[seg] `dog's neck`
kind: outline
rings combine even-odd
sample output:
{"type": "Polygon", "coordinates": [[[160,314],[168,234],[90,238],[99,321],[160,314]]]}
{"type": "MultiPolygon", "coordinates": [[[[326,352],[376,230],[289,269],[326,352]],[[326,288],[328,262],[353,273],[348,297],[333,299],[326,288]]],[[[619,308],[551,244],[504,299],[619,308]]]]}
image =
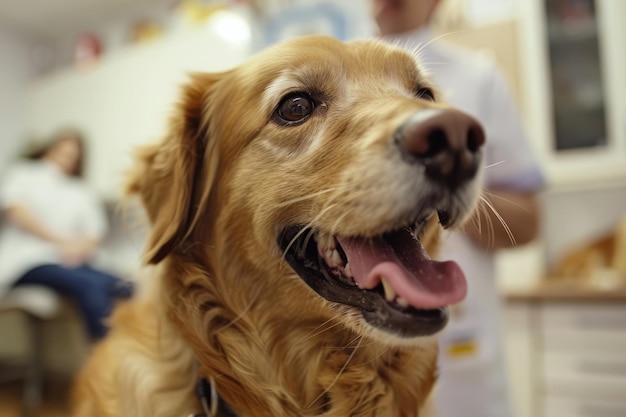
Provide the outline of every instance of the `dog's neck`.
{"type": "Polygon", "coordinates": [[[196,383],[196,393],[205,413],[193,415],[196,417],[239,417],[239,415],[232,409],[230,405],[221,398],[217,392],[215,382],[212,377],[208,379],[200,377],[196,383]]]}
{"type": "Polygon", "coordinates": [[[302,320],[292,315],[271,315],[269,306],[250,302],[245,312],[235,312],[220,301],[223,297],[216,296],[208,286],[205,271],[198,270],[195,282],[192,274],[173,270],[166,274],[170,278],[166,292],[179,301],[171,304],[171,316],[195,352],[202,376],[214,378],[219,395],[243,417],[293,417],[316,416],[338,417],[353,416],[416,417],[429,394],[436,378],[436,343],[431,343],[418,348],[392,348],[374,340],[361,338],[338,323],[321,318],[302,320]],[[175,277],[188,276],[189,282],[181,282],[175,277]]]}

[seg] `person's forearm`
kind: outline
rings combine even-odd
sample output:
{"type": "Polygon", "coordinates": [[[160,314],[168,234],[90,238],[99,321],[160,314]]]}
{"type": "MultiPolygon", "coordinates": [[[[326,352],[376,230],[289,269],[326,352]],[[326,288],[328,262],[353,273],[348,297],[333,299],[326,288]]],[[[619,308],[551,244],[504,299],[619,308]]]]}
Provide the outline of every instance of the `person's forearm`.
{"type": "Polygon", "coordinates": [[[489,250],[493,250],[521,245],[531,242],[538,235],[540,212],[535,195],[531,193],[515,193],[497,190],[489,190],[482,195],[486,201],[481,201],[476,213],[465,225],[464,232],[478,245],[489,250]],[[506,227],[501,223],[505,223],[506,227]]]}
{"type": "Polygon", "coordinates": [[[54,243],[61,243],[64,237],[59,235],[45,226],[34,214],[30,209],[22,205],[15,204],[8,207],[4,210],[5,215],[8,220],[9,221],[25,231],[34,235],[44,240],[54,243]]]}

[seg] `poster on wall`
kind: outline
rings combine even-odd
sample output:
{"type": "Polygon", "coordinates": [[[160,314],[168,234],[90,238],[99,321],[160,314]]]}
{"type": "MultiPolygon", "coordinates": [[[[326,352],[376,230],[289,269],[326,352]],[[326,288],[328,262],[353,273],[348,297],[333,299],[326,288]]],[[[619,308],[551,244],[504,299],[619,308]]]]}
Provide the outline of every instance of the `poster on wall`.
{"type": "Polygon", "coordinates": [[[93,33],[82,33],[77,38],[75,48],[75,62],[78,67],[82,69],[89,67],[95,64],[101,56],[103,52],[103,48],[102,43],[99,37],[93,33]]]}
{"type": "Polygon", "coordinates": [[[315,3],[313,4],[298,4],[284,9],[272,15],[268,16],[265,22],[263,32],[263,40],[262,44],[257,46],[260,48],[287,40],[296,37],[311,35],[328,35],[343,40],[347,40],[350,36],[346,11],[336,5],[327,3],[315,3]]]}

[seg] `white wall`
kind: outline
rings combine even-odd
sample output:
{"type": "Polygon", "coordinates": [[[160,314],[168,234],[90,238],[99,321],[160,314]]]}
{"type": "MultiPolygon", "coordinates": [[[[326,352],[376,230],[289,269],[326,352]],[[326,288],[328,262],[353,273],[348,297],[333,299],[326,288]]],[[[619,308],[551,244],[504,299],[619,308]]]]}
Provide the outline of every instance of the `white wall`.
{"type": "Polygon", "coordinates": [[[110,200],[118,200],[124,171],[130,167],[132,151],[137,145],[158,140],[166,130],[167,121],[180,90],[180,85],[188,79],[188,73],[192,71],[221,71],[241,63],[249,54],[249,44],[228,42],[208,28],[178,32],[151,43],[122,48],[106,56],[92,68],[79,70],[68,68],[38,80],[31,85],[26,95],[26,129],[34,135],[46,135],[64,126],[76,127],[86,135],[89,148],[87,155],[86,179],[102,196],[110,200]]]}
{"type": "Polygon", "coordinates": [[[24,94],[31,78],[37,70],[32,59],[35,53],[36,45],[17,33],[5,28],[0,28],[0,175],[4,169],[23,144],[25,139],[23,132],[24,94]]]}

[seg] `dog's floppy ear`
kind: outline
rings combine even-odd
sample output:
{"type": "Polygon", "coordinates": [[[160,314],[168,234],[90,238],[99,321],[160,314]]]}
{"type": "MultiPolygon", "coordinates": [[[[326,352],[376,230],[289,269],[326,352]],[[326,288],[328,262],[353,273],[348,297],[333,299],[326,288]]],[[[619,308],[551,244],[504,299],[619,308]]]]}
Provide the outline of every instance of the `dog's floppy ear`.
{"type": "Polygon", "coordinates": [[[152,227],[145,254],[147,262],[156,264],[171,252],[181,246],[189,236],[208,199],[216,174],[218,161],[215,141],[208,137],[208,127],[209,121],[205,111],[209,103],[212,86],[221,78],[221,74],[193,74],[190,81],[183,89],[182,98],[174,113],[167,136],[160,144],[146,146],[138,150],[136,165],[130,176],[127,186],[127,192],[139,194],[147,212],[152,227]]]}

